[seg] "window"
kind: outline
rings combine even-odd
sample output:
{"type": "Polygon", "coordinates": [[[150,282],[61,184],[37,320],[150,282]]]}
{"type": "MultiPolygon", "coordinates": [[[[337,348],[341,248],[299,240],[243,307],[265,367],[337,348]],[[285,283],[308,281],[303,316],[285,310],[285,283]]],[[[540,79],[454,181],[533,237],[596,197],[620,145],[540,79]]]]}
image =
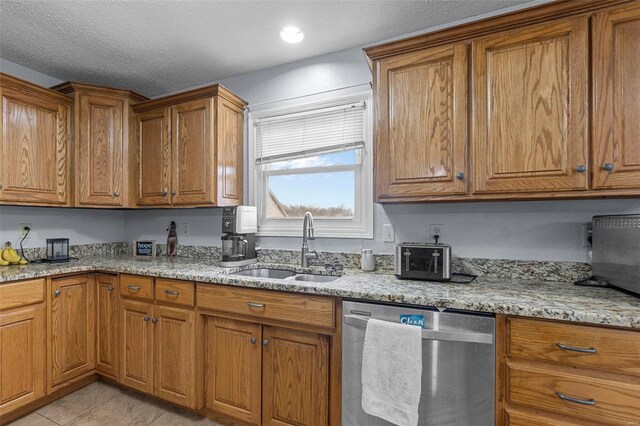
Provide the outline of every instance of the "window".
{"type": "Polygon", "coordinates": [[[372,190],[371,113],[368,107],[371,95],[368,91],[312,102],[307,97],[307,102],[287,107],[253,110],[250,115],[250,197],[258,208],[258,235],[269,236],[301,236],[301,221],[306,211],[313,213],[317,237],[372,238],[373,207],[372,190]]]}

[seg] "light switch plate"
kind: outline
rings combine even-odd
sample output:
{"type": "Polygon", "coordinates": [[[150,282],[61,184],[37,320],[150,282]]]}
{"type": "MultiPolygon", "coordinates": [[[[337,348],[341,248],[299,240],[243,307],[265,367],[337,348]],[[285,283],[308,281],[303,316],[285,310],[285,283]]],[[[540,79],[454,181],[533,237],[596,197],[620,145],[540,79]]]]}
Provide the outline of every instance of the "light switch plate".
{"type": "Polygon", "coordinates": [[[394,226],[391,224],[384,224],[383,227],[383,241],[386,242],[394,243],[395,241],[395,237],[394,226]]]}

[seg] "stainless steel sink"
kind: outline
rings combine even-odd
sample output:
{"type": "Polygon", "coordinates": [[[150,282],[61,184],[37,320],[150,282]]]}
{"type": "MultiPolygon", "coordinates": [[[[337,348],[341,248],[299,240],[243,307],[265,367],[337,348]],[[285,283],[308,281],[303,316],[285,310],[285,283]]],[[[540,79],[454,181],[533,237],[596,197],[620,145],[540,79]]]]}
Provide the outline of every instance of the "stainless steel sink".
{"type": "Polygon", "coordinates": [[[312,274],[301,274],[295,276],[294,280],[298,281],[315,282],[331,282],[337,280],[339,276],[320,275],[312,274]]]}
{"type": "Polygon", "coordinates": [[[277,269],[263,268],[258,268],[254,269],[249,269],[231,273],[230,275],[236,275],[254,277],[267,278],[282,279],[290,277],[296,275],[296,272],[288,270],[277,269]]]}

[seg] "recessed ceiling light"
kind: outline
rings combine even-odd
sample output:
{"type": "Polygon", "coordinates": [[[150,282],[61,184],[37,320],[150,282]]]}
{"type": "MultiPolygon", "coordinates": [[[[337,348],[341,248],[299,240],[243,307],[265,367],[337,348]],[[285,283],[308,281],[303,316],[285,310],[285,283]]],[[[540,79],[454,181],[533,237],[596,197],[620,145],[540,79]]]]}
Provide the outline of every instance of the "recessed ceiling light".
{"type": "Polygon", "coordinates": [[[297,43],[301,42],[304,38],[304,34],[300,28],[293,26],[287,26],[282,29],[280,33],[281,39],[288,43],[297,43]]]}

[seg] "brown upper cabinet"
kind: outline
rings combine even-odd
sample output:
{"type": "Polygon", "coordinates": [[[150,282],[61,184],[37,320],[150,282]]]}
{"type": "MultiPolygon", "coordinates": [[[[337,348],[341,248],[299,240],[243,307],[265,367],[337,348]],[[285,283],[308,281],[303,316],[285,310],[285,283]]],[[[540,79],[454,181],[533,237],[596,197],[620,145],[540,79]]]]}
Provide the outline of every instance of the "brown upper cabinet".
{"type": "Polygon", "coordinates": [[[70,169],[71,113],[72,100],[61,94],[4,74],[0,73],[0,96],[2,100],[1,109],[2,113],[0,151],[0,204],[55,205],[68,205],[71,201],[70,169]]]}
{"type": "Polygon", "coordinates": [[[608,10],[594,15],[592,23],[593,69],[593,172],[593,188],[640,188],[640,3],[635,2],[628,5],[608,10]]]}
{"type": "Polygon", "coordinates": [[[226,89],[218,85],[140,103],[133,107],[137,114],[136,133],[136,142],[138,206],[171,206],[236,205],[242,203],[243,145],[244,110],[246,103],[226,89]]]}
{"type": "Polygon", "coordinates": [[[377,106],[376,131],[376,189],[378,201],[392,200],[396,197],[404,198],[408,197],[466,193],[467,155],[467,46],[462,44],[437,47],[387,58],[376,63],[376,102],[377,106]]]}
{"type": "Polygon", "coordinates": [[[640,0],[588,0],[577,2],[562,0],[543,5],[365,49],[373,70],[376,114],[375,145],[375,200],[381,202],[455,201],[522,199],[640,197],[640,121],[636,118],[640,94],[640,0]]]}
{"type": "Polygon", "coordinates": [[[74,115],[75,205],[79,207],[130,207],[135,205],[135,192],[130,188],[129,181],[130,170],[133,166],[135,158],[130,147],[130,125],[134,123],[131,105],[148,99],[129,91],[108,88],[72,82],[68,82],[51,88],[74,98],[74,115]]]}
{"type": "Polygon", "coordinates": [[[586,173],[588,142],[587,114],[588,90],[588,17],[578,17],[499,33],[473,42],[473,128],[474,132],[473,159],[475,175],[474,191],[480,193],[505,193],[586,190],[588,181],[586,173]]]}

